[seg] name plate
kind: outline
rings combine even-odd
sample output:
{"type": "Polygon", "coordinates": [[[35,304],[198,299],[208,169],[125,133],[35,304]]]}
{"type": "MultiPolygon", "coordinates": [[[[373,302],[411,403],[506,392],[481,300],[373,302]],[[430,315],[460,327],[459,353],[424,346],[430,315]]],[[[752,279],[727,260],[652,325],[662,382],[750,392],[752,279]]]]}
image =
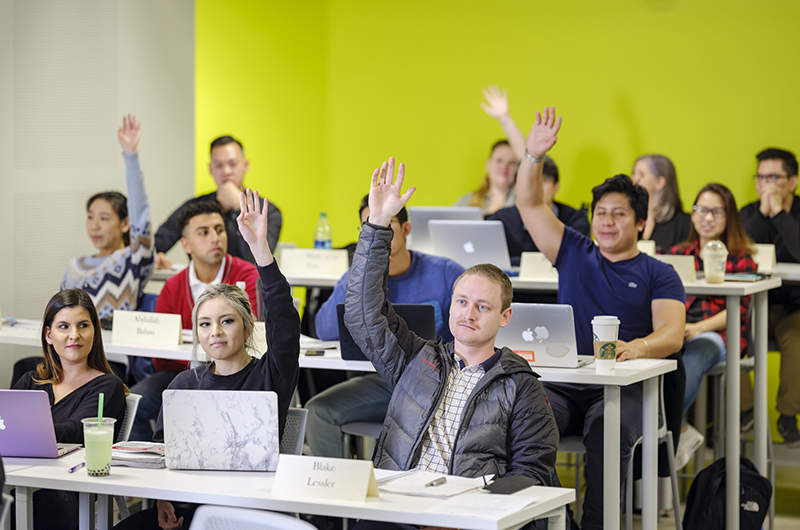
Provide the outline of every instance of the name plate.
{"type": "Polygon", "coordinates": [[[347,251],[343,249],[307,249],[285,248],[281,251],[280,267],[285,276],[314,277],[332,277],[339,278],[349,269],[349,263],[347,251]]]}
{"type": "Polygon", "coordinates": [[[265,334],[265,322],[254,322],[253,339],[254,349],[249,352],[252,355],[259,358],[266,352],[268,347],[265,334]]]}
{"type": "Polygon", "coordinates": [[[341,459],[281,454],[272,491],[273,496],[285,498],[319,498],[362,502],[368,497],[379,497],[378,489],[374,474],[372,462],[367,460],[341,459]]]}
{"type": "Polygon", "coordinates": [[[137,346],[145,346],[171,348],[176,347],[182,343],[181,316],[174,314],[126,311],[116,310],[113,317],[112,338],[112,344],[123,344],[137,346]]]}
{"type": "Polygon", "coordinates": [[[521,255],[519,277],[529,279],[558,280],[558,274],[557,270],[547,258],[540,252],[523,252],[521,255]]]}

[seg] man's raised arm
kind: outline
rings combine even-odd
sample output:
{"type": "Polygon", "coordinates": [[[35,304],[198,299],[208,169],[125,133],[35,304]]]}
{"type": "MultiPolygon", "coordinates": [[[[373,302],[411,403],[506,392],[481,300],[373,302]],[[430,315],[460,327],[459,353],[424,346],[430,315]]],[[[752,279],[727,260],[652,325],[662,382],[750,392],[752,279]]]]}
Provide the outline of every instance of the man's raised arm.
{"type": "Polygon", "coordinates": [[[543,114],[538,111],[526,143],[526,152],[521,162],[517,177],[516,190],[517,195],[516,204],[523,222],[536,246],[551,263],[555,263],[564,233],[564,225],[555,215],[545,202],[542,179],[544,155],[555,145],[562,120],[560,115],[556,120],[555,107],[545,107],[543,114]]]}

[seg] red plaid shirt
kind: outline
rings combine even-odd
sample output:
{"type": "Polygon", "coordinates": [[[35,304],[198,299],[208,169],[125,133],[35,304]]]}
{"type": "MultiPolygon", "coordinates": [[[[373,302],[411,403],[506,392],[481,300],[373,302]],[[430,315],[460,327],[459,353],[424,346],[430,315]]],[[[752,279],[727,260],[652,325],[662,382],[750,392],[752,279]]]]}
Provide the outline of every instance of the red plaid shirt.
{"type": "MultiPolygon", "coordinates": [[[[726,309],[726,297],[694,296],[686,296],[686,303],[687,311],[695,303],[700,303],[704,321],[726,309]]],[[[749,254],[728,254],[726,266],[726,273],[753,273],[757,272],[757,266],[749,254]]],[[[741,317],[741,328],[740,332],[741,342],[741,352],[745,352],[749,337],[746,321],[748,311],[752,296],[741,297],[740,311],[741,317]]],[[[702,261],[699,255],[699,242],[695,242],[688,245],[676,245],[670,249],[669,254],[691,255],[695,257],[695,268],[699,271],[702,267],[702,261]]],[[[726,341],[726,331],[718,331],[722,338],[726,341]]]]}

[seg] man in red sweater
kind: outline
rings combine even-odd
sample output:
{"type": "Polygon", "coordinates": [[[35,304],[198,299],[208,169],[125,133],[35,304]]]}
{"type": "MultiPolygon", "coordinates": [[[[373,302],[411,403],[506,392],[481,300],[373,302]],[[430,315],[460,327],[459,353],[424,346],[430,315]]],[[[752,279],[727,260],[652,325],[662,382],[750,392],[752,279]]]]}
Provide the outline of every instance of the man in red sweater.
{"type": "MultiPolygon", "coordinates": [[[[253,264],[227,254],[228,239],[220,205],[213,202],[197,202],[187,205],[182,211],[178,220],[178,226],[181,232],[181,243],[191,262],[184,270],[167,280],[157,300],[155,311],[161,313],[181,314],[183,329],[191,329],[194,302],[207,287],[222,283],[233,285],[244,283],[244,288],[250,300],[253,311],[257,310],[257,286],[258,272],[253,264]]],[[[132,387],[131,392],[142,395],[130,437],[131,440],[150,440],[153,434],[150,419],[155,420],[161,407],[161,395],[175,376],[189,366],[188,362],[153,358],[155,373],[132,387]]]]}

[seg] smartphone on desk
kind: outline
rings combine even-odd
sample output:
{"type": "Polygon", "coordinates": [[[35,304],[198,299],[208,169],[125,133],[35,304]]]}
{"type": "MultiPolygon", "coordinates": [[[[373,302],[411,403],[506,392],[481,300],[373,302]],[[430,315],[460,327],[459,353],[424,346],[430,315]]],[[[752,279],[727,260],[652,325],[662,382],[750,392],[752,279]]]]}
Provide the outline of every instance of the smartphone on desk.
{"type": "Polygon", "coordinates": [[[313,357],[320,356],[324,356],[325,352],[324,350],[308,350],[305,352],[305,356],[315,356],[313,357]]]}

